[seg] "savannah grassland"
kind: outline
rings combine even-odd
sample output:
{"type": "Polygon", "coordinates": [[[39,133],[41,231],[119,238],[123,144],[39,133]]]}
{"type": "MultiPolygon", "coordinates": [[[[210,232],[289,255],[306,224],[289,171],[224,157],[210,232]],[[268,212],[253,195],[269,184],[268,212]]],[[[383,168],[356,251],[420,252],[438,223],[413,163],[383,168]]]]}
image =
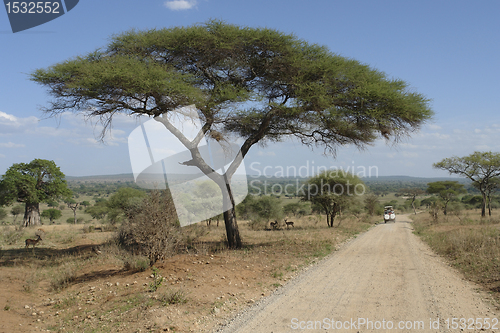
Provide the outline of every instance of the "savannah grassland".
{"type": "MultiPolygon", "coordinates": [[[[287,230],[282,220],[279,230],[264,229],[244,220],[238,222],[244,246],[241,250],[228,250],[225,244],[225,232],[222,221],[219,226],[200,223],[182,228],[182,245],[177,253],[151,267],[147,258],[124,250],[116,243],[116,229],[103,221],[94,220],[82,210],[77,210],[77,218],[84,223],[70,224],[66,220],[73,217],[73,212],[65,207],[62,217],[52,224],[45,220],[43,239],[34,249],[25,250],[25,238],[34,238],[39,227],[19,228],[20,216],[15,224],[13,215],[7,218],[9,225],[0,226],[0,281],[3,290],[0,294],[0,332],[34,332],[41,331],[64,332],[205,332],[215,328],[237,312],[253,304],[286,283],[293,283],[293,277],[333,251],[344,242],[383,220],[380,215],[369,216],[365,213],[345,214],[336,221],[338,227],[328,228],[325,216],[315,214],[288,218],[296,223],[287,230]]],[[[495,296],[500,295],[500,214],[495,210],[492,217],[481,219],[478,210],[461,210],[444,217],[441,212],[436,220],[425,209],[416,215],[412,214],[414,231],[437,253],[443,256],[467,278],[481,284],[495,296]]],[[[390,193],[380,198],[380,203],[397,201],[400,205],[406,200],[390,193]]],[[[94,196],[79,196],[78,201],[86,200],[93,204],[94,196]]],[[[281,198],[283,204],[299,200],[281,198]]],[[[41,210],[49,208],[42,204],[41,210]]],[[[358,204],[363,205],[362,197],[358,204]]]]}
{"type": "Polygon", "coordinates": [[[415,233],[421,237],[436,253],[446,258],[450,265],[459,270],[466,278],[483,286],[495,298],[500,302],[500,212],[494,210],[491,217],[481,218],[480,210],[467,210],[445,216],[441,212],[436,221],[427,211],[413,216],[415,233]]]}
{"type": "MultiPolygon", "coordinates": [[[[66,207],[62,217],[52,224],[45,220],[43,241],[33,249],[26,250],[24,244],[25,238],[34,238],[39,227],[17,228],[13,225],[3,226],[0,241],[0,282],[4,291],[0,295],[0,332],[33,332],[42,331],[65,332],[146,332],[163,331],[190,332],[209,331],[231,315],[274,291],[297,274],[333,251],[343,242],[372,226],[380,217],[344,215],[337,228],[327,228],[325,216],[310,215],[292,219],[296,225],[287,229],[283,224],[279,230],[252,229],[248,221],[238,221],[245,247],[239,250],[229,250],[224,246],[225,231],[222,223],[218,226],[201,223],[182,228],[183,246],[179,252],[150,268],[148,258],[122,250],[115,240],[115,231],[109,226],[91,219],[79,210],[77,217],[84,217],[84,224],[69,224],[65,222],[74,213],[66,207]],[[103,232],[94,230],[95,226],[103,226],[103,232]]],[[[79,200],[92,199],[80,196],[79,200]]]]}

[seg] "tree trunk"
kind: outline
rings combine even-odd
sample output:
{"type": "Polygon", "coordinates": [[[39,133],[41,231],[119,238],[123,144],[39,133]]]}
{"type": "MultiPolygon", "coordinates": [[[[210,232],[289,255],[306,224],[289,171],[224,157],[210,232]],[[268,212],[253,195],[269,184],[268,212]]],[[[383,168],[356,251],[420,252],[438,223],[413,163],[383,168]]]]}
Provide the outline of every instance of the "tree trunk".
{"type": "Polygon", "coordinates": [[[482,193],[482,206],[481,217],[485,217],[486,215],[486,203],[487,199],[486,198],[486,194],[484,193],[482,193]]]}
{"type": "Polygon", "coordinates": [[[26,203],[25,208],[25,212],[24,216],[23,225],[25,227],[36,225],[40,225],[40,218],[39,203],[26,203]]]}
{"type": "Polygon", "coordinates": [[[414,211],[415,216],[417,214],[416,211],[415,204],[414,203],[416,199],[416,197],[413,197],[412,202],[412,207],[414,211]]]}
{"type": "Polygon", "coordinates": [[[232,249],[242,248],[242,242],[239,233],[236,217],[235,208],[235,204],[234,199],[228,178],[224,174],[225,182],[225,188],[221,189],[223,196],[223,207],[224,211],[223,215],[225,224],[226,232],[228,243],[228,247],[232,249]]]}

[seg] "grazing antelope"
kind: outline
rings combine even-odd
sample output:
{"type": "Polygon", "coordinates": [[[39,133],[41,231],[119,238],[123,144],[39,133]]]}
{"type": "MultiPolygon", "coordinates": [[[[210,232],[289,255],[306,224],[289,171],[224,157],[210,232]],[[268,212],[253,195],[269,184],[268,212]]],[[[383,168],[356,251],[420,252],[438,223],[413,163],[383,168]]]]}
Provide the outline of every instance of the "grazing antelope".
{"type": "Polygon", "coordinates": [[[287,221],[287,219],[284,219],[285,225],[286,223],[287,228],[287,230],[290,225],[293,227],[294,227],[294,222],[292,221],[287,221]]]}
{"type": "Polygon", "coordinates": [[[270,224],[273,229],[277,229],[278,225],[278,221],[276,219],[274,222],[270,222],[270,224]]]}
{"type": "Polygon", "coordinates": [[[103,232],[103,231],[102,227],[94,227],[94,231],[100,230],[99,231],[103,232]]]}
{"type": "Polygon", "coordinates": [[[31,245],[33,245],[33,250],[35,246],[39,241],[43,240],[42,239],[39,234],[38,236],[37,234],[37,239],[26,239],[26,242],[25,240],[26,247],[24,248],[29,249],[27,248],[31,245]]]}

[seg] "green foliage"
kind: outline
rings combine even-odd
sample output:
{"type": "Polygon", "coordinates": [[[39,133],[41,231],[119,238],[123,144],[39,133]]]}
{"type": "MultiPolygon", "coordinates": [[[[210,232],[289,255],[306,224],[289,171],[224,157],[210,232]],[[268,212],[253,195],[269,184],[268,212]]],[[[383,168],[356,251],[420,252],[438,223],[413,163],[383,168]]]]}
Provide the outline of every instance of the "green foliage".
{"type": "Polygon", "coordinates": [[[480,208],[483,200],[481,195],[464,195],[461,200],[464,204],[468,206],[468,208],[480,208]]]}
{"type": "Polygon", "coordinates": [[[107,205],[107,201],[105,199],[101,199],[103,200],[98,201],[92,206],[85,209],[85,213],[90,214],[93,219],[95,219],[100,220],[104,218],[109,211],[109,209],[107,205]]]}
{"type": "Polygon", "coordinates": [[[153,266],[152,268],[153,274],[152,272],[153,278],[153,283],[152,281],[149,285],[149,289],[151,292],[155,292],[161,285],[164,280],[164,277],[161,276],[158,269],[157,268],[153,266]]]}
{"type": "Polygon", "coordinates": [[[464,185],[460,184],[456,181],[438,181],[436,182],[428,183],[428,187],[427,192],[433,194],[437,194],[443,202],[443,211],[444,215],[448,215],[447,214],[448,203],[452,200],[456,198],[461,193],[465,193],[464,185]]]}
{"type": "Polygon", "coordinates": [[[237,211],[239,215],[243,218],[248,219],[261,219],[268,222],[271,220],[278,220],[283,218],[283,209],[281,201],[277,198],[273,196],[263,196],[259,197],[251,195],[248,195],[242,203],[237,206],[237,211]]]}
{"type": "Polygon", "coordinates": [[[473,154],[463,157],[457,157],[445,158],[440,162],[433,164],[433,167],[449,171],[452,174],[456,174],[468,178],[473,182],[473,186],[479,190],[482,195],[482,210],[481,214],[484,218],[486,214],[486,207],[488,203],[489,213],[491,217],[491,206],[489,205],[491,195],[500,185],[500,153],[486,152],[474,152],[473,154]]]}
{"type": "Polygon", "coordinates": [[[24,212],[24,207],[20,205],[17,205],[13,207],[12,206],[11,213],[15,218],[19,215],[24,212]]]}
{"type": "Polygon", "coordinates": [[[49,200],[47,203],[48,207],[54,208],[58,207],[59,203],[55,200],[49,200]]]}
{"type": "Polygon", "coordinates": [[[6,210],[0,207],[0,220],[2,220],[6,218],[7,216],[8,215],[6,210]]]}
{"type": "Polygon", "coordinates": [[[146,196],[146,192],[142,190],[131,188],[123,187],[125,188],[120,188],[117,192],[112,195],[106,203],[108,209],[107,214],[109,222],[113,225],[117,222],[123,219],[123,217],[128,217],[134,209],[136,207],[141,205],[142,201],[146,196]]]}
{"type": "Polygon", "coordinates": [[[296,216],[301,206],[299,203],[288,203],[283,206],[283,213],[286,215],[291,215],[296,216]]]}
{"type": "Polygon", "coordinates": [[[71,192],[67,187],[66,181],[64,179],[65,175],[60,170],[53,161],[39,159],[35,159],[29,163],[17,163],[10,167],[0,181],[0,205],[8,205],[14,202],[20,202],[36,204],[70,196],[71,192]]]}
{"type": "Polygon", "coordinates": [[[337,170],[326,170],[318,175],[309,179],[304,188],[303,200],[311,201],[313,206],[319,206],[327,216],[327,223],[329,227],[333,227],[333,222],[335,218],[341,211],[349,206],[354,199],[356,195],[364,194],[365,190],[365,186],[362,180],[355,175],[337,170]]]}
{"type": "Polygon", "coordinates": [[[369,215],[372,216],[378,213],[379,213],[381,206],[379,202],[379,197],[372,193],[371,194],[367,194],[364,201],[366,210],[369,215]]]}
{"type": "Polygon", "coordinates": [[[59,219],[62,215],[61,211],[57,209],[51,208],[46,210],[45,210],[41,213],[41,217],[49,219],[52,224],[55,220],[59,219]]]}

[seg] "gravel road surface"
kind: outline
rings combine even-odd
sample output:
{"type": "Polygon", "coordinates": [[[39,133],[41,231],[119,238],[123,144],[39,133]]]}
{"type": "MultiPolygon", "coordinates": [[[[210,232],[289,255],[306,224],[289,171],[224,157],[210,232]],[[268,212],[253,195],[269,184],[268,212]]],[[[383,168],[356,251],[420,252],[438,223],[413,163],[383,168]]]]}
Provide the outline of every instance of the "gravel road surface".
{"type": "Polygon", "coordinates": [[[465,280],[441,258],[433,253],[419,238],[412,233],[413,228],[407,216],[400,214],[396,223],[379,224],[342,246],[338,251],[289,282],[272,295],[239,315],[226,326],[221,328],[220,332],[326,332],[331,331],[346,332],[462,332],[500,332],[497,309],[484,296],[477,286],[465,280]]]}

